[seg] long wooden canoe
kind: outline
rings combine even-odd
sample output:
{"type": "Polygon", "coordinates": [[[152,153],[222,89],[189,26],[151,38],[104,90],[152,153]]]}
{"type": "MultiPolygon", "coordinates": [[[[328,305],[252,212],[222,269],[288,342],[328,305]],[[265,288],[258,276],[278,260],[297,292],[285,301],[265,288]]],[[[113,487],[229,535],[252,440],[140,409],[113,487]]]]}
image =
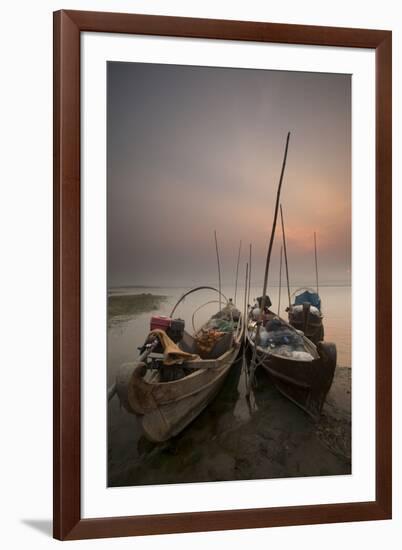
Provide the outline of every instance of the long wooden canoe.
{"type": "MultiPolygon", "coordinates": [[[[197,417],[214,398],[221,388],[230,370],[238,355],[243,339],[244,324],[242,316],[239,311],[239,317],[233,328],[233,332],[226,334],[220,345],[223,353],[211,359],[198,357],[178,365],[163,366],[163,359],[159,358],[159,368],[152,368],[155,364],[155,357],[152,362],[146,361],[125,363],[121,368],[116,380],[116,390],[122,404],[128,411],[140,417],[146,438],[159,443],[177,435],[197,417]],[[172,373],[181,377],[164,382],[163,369],[173,369],[172,373]]],[[[182,340],[176,344],[186,352],[197,353],[196,339],[185,332],[182,340]]],[[[233,305],[229,304],[219,313],[220,317],[226,313],[230,316],[233,305]]]]}

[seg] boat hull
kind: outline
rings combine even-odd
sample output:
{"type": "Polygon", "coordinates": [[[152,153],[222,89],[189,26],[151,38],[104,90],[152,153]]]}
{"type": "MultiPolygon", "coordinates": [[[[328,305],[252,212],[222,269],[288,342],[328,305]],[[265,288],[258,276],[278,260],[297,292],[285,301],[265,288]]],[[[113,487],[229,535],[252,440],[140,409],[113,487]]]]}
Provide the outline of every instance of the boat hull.
{"type": "Polygon", "coordinates": [[[146,437],[155,442],[163,442],[177,435],[186,427],[203,411],[219,392],[230,370],[238,355],[240,345],[236,344],[219,359],[202,362],[199,369],[185,377],[171,382],[157,382],[145,379],[147,370],[144,363],[130,363],[122,366],[118,379],[118,393],[122,404],[128,411],[140,416],[146,437]]]}
{"type": "Polygon", "coordinates": [[[336,365],[336,360],[330,358],[326,359],[320,352],[320,343],[317,347],[321,357],[310,362],[288,360],[275,357],[263,361],[262,365],[280,392],[296,404],[315,419],[320,417],[325,400],[333,381],[336,365]]]}
{"type": "Polygon", "coordinates": [[[310,314],[306,320],[302,317],[304,316],[298,312],[295,313],[291,308],[289,312],[289,324],[299,331],[303,332],[306,337],[315,344],[324,341],[324,328],[321,315],[318,316],[310,314]]]}
{"type": "MultiPolygon", "coordinates": [[[[280,392],[316,420],[320,417],[325,400],[333,381],[336,365],[336,346],[331,343],[322,342],[317,345],[317,357],[311,361],[300,361],[265,353],[262,348],[258,348],[256,360],[268,374],[273,383],[280,392]]],[[[254,343],[248,338],[249,345],[254,348],[254,343]]]]}

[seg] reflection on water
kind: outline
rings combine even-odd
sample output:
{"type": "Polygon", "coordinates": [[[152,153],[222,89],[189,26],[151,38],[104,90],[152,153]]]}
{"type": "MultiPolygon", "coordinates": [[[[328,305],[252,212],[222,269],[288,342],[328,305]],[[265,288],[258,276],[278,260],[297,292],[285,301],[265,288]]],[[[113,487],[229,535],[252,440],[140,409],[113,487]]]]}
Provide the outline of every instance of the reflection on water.
{"type": "MultiPolygon", "coordinates": [[[[337,414],[330,416],[324,414],[325,428],[318,429],[305,414],[278,393],[269,383],[262,371],[257,378],[257,386],[250,401],[246,399],[245,358],[243,354],[232,368],[219,395],[189,427],[171,441],[156,445],[143,438],[140,420],[120,407],[117,397],[111,401],[108,408],[108,457],[109,485],[115,486],[239,479],[251,479],[296,476],[341,474],[350,473],[350,453],[347,449],[350,443],[350,369],[337,369],[336,380],[327,399],[337,414]],[[330,451],[321,436],[329,430],[336,434],[337,441],[333,437],[330,451]]],[[[121,363],[133,360],[138,356],[138,348],[143,342],[149,330],[149,323],[152,311],[146,311],[108,325],[108,386],[112,383],[121,363]]],[[[335,341],[338,349],[338,364],[350,367],[350,319],[351,287],[323,287],[320,291],[323,306],[326,340],[335,341]]],[[[149,293],[167,298],[159,303],[157,314],[168,315],[180,296],[188,289],[182,288],[114,289],[113,294],[134,294],[149,293]]],[[[189,296],[175,314],[185,320],[187,330],[192,333],[192,312],[207,301],[215,300],[217,295],[208,290],[189,296]]],[[[217,304],[209,304],[197,312],[194,325],[198,328],[217,310],[217,304]]],[[[274,288],[268,292],[275,307],[278,289],[274,288]]],[[[261,294],[259,288],[252,288],[251,299],[261,294]]],[[[242,310],[243,294],[238,291],[238,305],[242,310]]],[[[229,297],[234,296],[234,288],[224,293],[229,297]]],[[[287,319],[284,309],[280,314],[287,319]]]]}

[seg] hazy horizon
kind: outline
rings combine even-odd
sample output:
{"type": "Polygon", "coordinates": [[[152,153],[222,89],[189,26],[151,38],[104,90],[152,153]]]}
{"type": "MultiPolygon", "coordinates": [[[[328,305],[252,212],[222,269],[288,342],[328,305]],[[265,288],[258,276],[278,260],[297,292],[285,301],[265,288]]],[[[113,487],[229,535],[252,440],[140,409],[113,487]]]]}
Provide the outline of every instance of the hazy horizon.
{"type": "MultiPolygon", "coordinates": [[[[217,230],[221,259],[223,285],[233,284],[239,243],[242,239],[242,256],[239,274],[239,286],[243,280],[249,243],[253,243],[252,284],[262,282],[267,246],[271,230],[275,199],[287,132],[291,132],[288,158],[281,197],[284,212],[291,285],[298,282],[311,286],[315,284],[314,246],[313,233],[317,233],[318,257],[320,284],[351,284],[351,82],[350,75],[108,62],[108,129],[107,133],[108,213],[108,282],[110,287],[132,286],[149,287],[189,286],[218,280],[213,230],[217,230]]],[[[282,238],[279,218],[270,271],[270,286],[276,286],[279,275],[279,251],[282,238]]]]}
{"type": "MultiPolygon", "coordinates": [[[[108,286],[108,288],[112,290],[119,289],[177,289],[191,288],[191,284],[172,284],[168,285],[156,284],[152,285],[142,284],[120,284],[115,286],[108,286]]],[[[351,287],[351,281],[325,281],[320,283],[320,287],[351,287]]],[[[315,281],[299,280],[301,281],[292,281],[289,288],[293,289],[297,287],[308,286],[314,289],[315,287],[315,281]]],[[[278,281],[273,281],[269,283],[268,288],[279,288],[279,286],[286,290],[286,281],[282,280],[281,286],[278,281]]],[[[235,281],[222,281],[222,288],[235,288],[235,281]]],[[[218,286],[217,275],[216,278],[212,280],[203,281],[203,285],[218,286]]],[[[252,286],[256,287],[263,286],[263,281],[257,280],[252,283],[252,286]]],[[[244,280],[240,280],[237,287],[242,291],[244,284],[244,280]]]]}

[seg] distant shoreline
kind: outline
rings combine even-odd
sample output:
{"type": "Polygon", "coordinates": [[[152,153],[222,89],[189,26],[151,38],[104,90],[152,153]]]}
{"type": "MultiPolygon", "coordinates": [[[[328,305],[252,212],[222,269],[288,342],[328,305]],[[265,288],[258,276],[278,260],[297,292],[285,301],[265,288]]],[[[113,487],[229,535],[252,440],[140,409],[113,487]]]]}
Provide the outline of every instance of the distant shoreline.
{"type": "MultiPolygon", "coordinates": [[[[147,289],[153,290],[166,289],[175,289],[192,288],[202,283],[192,283],[194,284],[171,285],[130,285],[112,286],[107,289],[108,294],[115,294],[116,291],[134,289],[134,290],[147,289]]],[[[348,283],[320,283],[320,288],[331,288],[335,287],[344,288],[351,288],[352,286],[351,282],[348,283]]],[[[295,284],[291,284],[290,289],[302,288],[315,288],[315,284],[305,283],[299,283],[295,284]]],[[[236,286],[232,283],[222,283],[222,288],[232,287],[236,286]]],[[[271,283],[267,286],[270,288],[279,288],[279,283],[271,283]]],[[[263,283],[258,282],[252,283],[252,287],[262,287],[263,283]]],[[[216,283],[207,282],[202,284],[209,286],[217,286],[216,283]]],[[[284,283],[281,284],[282,288],[284,288],[284,283]]]]}

